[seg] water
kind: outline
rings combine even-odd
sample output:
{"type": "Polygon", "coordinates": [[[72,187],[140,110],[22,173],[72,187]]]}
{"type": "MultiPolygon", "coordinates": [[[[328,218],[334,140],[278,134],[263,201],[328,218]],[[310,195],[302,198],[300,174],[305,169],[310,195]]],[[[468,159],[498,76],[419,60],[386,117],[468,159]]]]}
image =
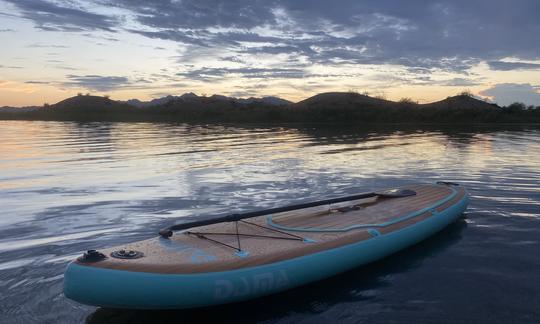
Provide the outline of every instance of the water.
{"type": "Polygon", "coordinates": [[[367,323],[510,323],[540,323],[540,127],[492,129],[480,126],[448,129],[317,129],[313,127],[259,127],[197,126],[142,123],[92,123],[0,121],[0,323],[89,323],[222,321],[279,323],[316,322],[367,323]],[[208,310],[153,312],[108,310],[81,305],[66,299],[62,293],[63,272],[68,262],[86,249],[106,247],[153,237],[159,229],[182,219],[244,211],[348,194],[421,181],[432,182],[443,179],[460,182],[468,188],[472,196],[470,207],[462,219],[428,240],[386,259],[337,277],[267,298],[208,310]]]}

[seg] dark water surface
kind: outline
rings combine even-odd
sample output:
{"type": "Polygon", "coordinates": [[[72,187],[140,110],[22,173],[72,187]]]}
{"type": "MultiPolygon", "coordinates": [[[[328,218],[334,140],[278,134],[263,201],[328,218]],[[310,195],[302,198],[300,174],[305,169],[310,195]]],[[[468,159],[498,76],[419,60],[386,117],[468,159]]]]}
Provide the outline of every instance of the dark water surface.
{"type": "Polygon", "coordinates": [[[540,129],[533,127],[494,129],[479,126],[449,129],[405,130],[366,129],[316,130],[312,128],[197,126],[139,123],[92,123],[0,121],[0,323],[133,323],[188,323],[200,321],[285,323],[341,322],[348,323],[540,323],[540,129]],[[153,237],[159,229],[183,218],[225,214],[342,195],[417,182],[432,182],[443,179],[460,182],[471,191],[471,203],[464,217],[430,239],[381,261],[330,279],[274,296],[240,304],[188,311],[145,312],[98,309],[67,300],[62,293],[63,272],[68,262],[86,249],[106,247],[153,237]]]}

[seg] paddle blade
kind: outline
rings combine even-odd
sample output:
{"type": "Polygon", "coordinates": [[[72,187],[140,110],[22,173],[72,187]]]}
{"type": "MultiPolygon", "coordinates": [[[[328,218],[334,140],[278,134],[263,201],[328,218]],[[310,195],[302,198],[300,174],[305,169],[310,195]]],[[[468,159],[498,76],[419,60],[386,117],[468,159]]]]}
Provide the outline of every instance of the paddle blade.
{"type": "Polygon", "coordinates": [[[406,197],[416,195],[416,192],[410,189],[402,189],[398,188],[396,189],[391,189],[383,191],[377,192],[375,194],[380,197],[387,198],[395,198],[406,197]]]}

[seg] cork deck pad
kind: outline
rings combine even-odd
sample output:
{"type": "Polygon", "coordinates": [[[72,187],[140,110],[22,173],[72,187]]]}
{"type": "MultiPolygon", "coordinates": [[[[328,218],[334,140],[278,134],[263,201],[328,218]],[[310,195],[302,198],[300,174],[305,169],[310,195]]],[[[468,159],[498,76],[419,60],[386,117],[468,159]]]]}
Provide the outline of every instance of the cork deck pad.
{"type": "Polygon", "coordinates": [[[272,215],[268,215],[232,222],[227,222],[192,228],[186,231],[176,233],[170,238],[158,237],[100,251],[108,257],[98,262],[80,264],[88,266],[139,272],[181,274],[215,272],[257,266],[281,261],[326,250],[369,239],[405,228],[430,217],[436,217],[437,213],[451,207],[462,199],[465,194],[464,188],[430,184],[402,187],[414,190],[417,194],[413,196],[397,198],[370,198],[331,205],[308,208],[272,215]],[[133,250],[142,252],[142,257],[134,259],[119,259],[110,256],[112,252],[119,250],[133,250]]]}

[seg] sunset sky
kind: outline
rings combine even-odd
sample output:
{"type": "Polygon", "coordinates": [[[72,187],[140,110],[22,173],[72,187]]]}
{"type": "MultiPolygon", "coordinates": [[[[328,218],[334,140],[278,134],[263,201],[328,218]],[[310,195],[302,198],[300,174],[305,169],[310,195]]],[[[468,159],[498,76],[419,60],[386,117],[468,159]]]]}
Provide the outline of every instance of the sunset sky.
{"type": "Polygon", "coordinates": [[[22,106],[56,102],[79,92],[110,95],[114,99],[148,99],[191,92],[201,95],[221,94],[241,97],[273,95],[296,101],[321,92],[354,90],[397,100],[406,96],[422,102],[436,101],[465,90],[503,105],[516,101],[540,106],[540,0],[455,0],[429,1],[349,0],[345,1],[267,0],[216,1],[198,0],[56,0],[0,0],[0,106],[22,106]]]}

